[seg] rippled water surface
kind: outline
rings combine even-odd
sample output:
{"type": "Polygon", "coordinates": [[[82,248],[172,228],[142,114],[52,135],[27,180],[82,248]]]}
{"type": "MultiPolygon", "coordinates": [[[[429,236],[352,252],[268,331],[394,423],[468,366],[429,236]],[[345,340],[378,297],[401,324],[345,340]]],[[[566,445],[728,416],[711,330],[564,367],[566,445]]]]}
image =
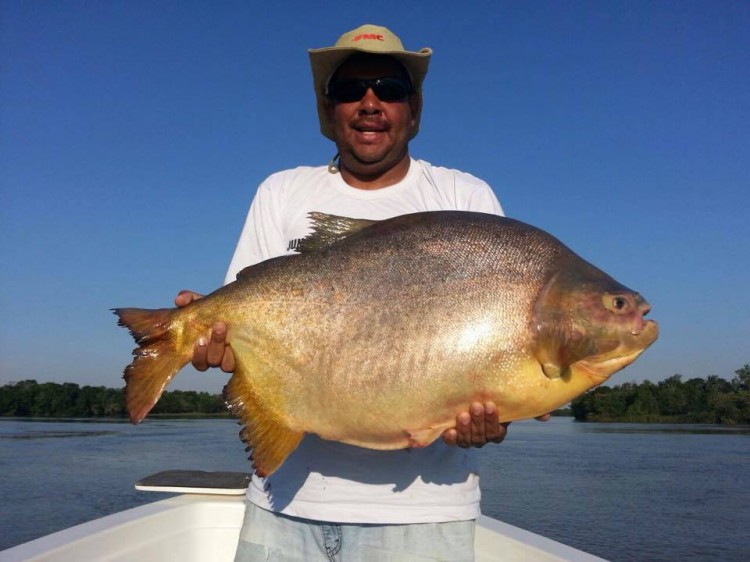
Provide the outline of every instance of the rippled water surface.
{"type": "MultiPolygon", "coordinates": [[[[750,558],[750,428],[694,425],[579,424],[562,417],[547,422],[514,422],[504,444],[482,449],[483,513],[615,561],[709,560],[747,562],[750,558]]],[[[2,419],[0,429],[0,550],[72,525],[161,498],[166,495],[133,491],[133,483],[147,474],[169,469],[248,471],[249,466],[233,420],[147,420],[138,426],[112,421],[34,421],[2,419]]]]}
{"type": "Polygon", "coordinates": [[[695,425],[583,424],[567,419],[553,419],[550,423],[528,422],[512,424],[510,435],[502,445],[491,451],[483,450],[483,511],[489,515],[612,560],[643,561],[706,560],[748,562],[750,554],[750,428],[695,425]]]}

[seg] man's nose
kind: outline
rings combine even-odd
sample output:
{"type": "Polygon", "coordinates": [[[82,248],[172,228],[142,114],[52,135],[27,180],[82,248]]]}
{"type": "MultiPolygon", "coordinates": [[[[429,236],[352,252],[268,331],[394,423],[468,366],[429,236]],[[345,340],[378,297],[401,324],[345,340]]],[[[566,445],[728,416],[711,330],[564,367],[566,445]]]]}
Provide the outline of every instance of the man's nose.
{"type": "Polygon", "coordinates": [[[372,88],[368,88],[360,103],[360,114],[379,114],[382,110],[382,102],[373,91],[372,88]]]}

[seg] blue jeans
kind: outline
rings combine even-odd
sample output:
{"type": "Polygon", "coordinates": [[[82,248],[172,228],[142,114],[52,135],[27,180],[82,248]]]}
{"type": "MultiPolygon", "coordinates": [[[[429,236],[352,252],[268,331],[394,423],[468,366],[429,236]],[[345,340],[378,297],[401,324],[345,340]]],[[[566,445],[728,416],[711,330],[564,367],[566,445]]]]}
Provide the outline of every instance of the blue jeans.
{"type": "Polygon", "coordinates": [[[315,521],[269,512],[248,502],[235,562],[258,562],[262,561],[293,562],[391,562],[423,561],[474,562],[474,521],[396,525],[358,524],[339,524],[315,521]]]}

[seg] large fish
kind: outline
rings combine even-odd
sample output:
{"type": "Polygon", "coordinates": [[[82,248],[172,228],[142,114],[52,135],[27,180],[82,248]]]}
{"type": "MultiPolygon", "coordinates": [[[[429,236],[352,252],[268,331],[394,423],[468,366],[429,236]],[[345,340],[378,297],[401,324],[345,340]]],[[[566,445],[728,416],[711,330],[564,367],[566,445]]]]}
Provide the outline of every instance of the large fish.
{"type": "Polygon", "coordinates": [[[244,425],[240,436],[249,446],[257,474],[274,473],[307,433],[372,449],[391,449],[426,446],[438,438],[473,401],[495,401],[502,422],[534,417],[556,409],[629,364],[658,337],[657,323],[643,319],[650,307],[643,298],[580,258],[548,233],[518,221],[489,214],[443,211],[406,215],[379,222],[356,220],[311,213],[315,233],[302,241],[299,254],[275,258],[244,269],[236,281],[181,309],[115,309],[120,324],[129,328],[139,346],[125,371],[127,408],[134,424],[143,420],[175,373],[191,360],[194,342],[220,320],[225,322],[237,366],[224,391],[227,404],[244,425]]]}

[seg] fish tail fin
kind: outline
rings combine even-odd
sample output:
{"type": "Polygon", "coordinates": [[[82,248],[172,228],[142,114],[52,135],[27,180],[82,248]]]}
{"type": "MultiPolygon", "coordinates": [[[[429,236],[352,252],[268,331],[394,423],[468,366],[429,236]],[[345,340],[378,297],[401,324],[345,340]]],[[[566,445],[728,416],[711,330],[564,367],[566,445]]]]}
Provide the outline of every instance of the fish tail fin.
{"type": "Polygon", "coordinates": [[[290,429],[289,425],[275,413],[273,397],[259,395],[254,389],[245,373],[245,366],[238,362],[233,375],[224,389],[224,399],[231,412],[240,419],[243,426],[240,432],[240,437],[247,446],[256,474],[262,477],[271,475],[297,447],[304,436],[304,432],[290,429]]]}
{"type": "Polygon", "coordinates": [[[173,318],[175,309],[147,309],[124,308],[112,310],[119,319],[118,324],[128,329],[139,347],[133,350],[134,359],[124,370],[126,405],[131,422],[136,424],[143,420],[159,399],[165,388],[176,373],[189,362],[192,354],[192,348],[186,345],[180,346],[180,339],[173,329],[173,318]]]}

